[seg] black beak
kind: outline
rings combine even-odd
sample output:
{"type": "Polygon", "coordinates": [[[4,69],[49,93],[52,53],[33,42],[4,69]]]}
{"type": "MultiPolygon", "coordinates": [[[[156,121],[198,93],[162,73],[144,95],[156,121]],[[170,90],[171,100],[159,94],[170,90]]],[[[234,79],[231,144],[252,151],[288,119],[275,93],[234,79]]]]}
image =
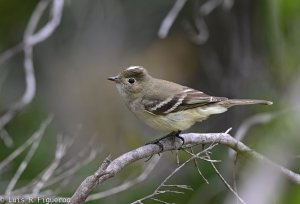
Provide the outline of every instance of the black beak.
{"type": "Polygon", "coordinates": [[[108,80],[116,82],[118,78],[119,77],[115,76],[113,77],[109,77],[107,78],[108,80]]]}

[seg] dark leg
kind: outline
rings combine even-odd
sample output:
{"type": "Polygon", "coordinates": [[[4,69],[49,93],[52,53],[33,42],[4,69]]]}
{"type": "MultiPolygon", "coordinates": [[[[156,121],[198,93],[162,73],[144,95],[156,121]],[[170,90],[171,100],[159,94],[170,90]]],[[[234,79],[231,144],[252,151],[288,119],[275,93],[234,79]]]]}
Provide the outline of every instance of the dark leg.
{"type": "Polygon", "coordinates": [[[176,137],[180,139],[182,142],[182,146],[184,143],[184,138],[183,138],[179,135],[181,132],[181,130],[177,130],[179,131],[174,131],[168,134],[167,135],[152,141],[146,143],[145,145],[151,144],[155,144],[159,146],[161,150],[161,152],[164,150],[163,146],[160,142],[161,140],[171,137],[176,138],[176,137]]]}
{"type": "Polygon", "coordinates": [[[185,141],[184,138],[179,135],[181,132],[181,130],[176,131],[178,132],[174,132],[174,136],[176,139],[176,137],[180,139],[182,141],[182,145],[184,145],[185,141]]]}

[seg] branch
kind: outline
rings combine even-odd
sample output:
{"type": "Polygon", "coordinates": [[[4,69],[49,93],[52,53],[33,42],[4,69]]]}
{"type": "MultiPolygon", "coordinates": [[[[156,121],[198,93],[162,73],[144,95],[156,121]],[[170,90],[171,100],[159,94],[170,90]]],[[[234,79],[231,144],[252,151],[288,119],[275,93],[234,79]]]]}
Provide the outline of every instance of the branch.
{"type": "MultiPolygon", "coordinates": [[[[43,136],[46,129],[52,120],[52,117],[49,117],[40,127],[33,135],[33,138],[35,138],[35,140],[32,144],[30,149],[24,159],[19,166],[19,167],[13,178],[11,180],[5,192],[6,195],[10,195],[11,193],[11,192],[17,183],[20,177],[27,167],[34,154],[39,146],[42,136],[43,136]]],[[[9,162],[13,160],[8,160],[9,162]]]]}
{"type": "Polygon", "coordinates": [[[158,36],[161,38],[165,38],[167,36],[170,29],[178,15],[181,10],[185,4],[187,0],[177,0],[172,8],[162,22],[158,32],[158,36]]]}
{"type": "Polygon", "coordinates": [[[202,151],[196,154],[192,154],[192,157],[190,158],[182,164],[180,165],[166,177],[154,191],[153,193],[135,201],[130,204],[139,204],[148,199],[151,199],[159,202],[166,203],[168,202],[153,198],[157,195],[167,193],[184,193],[181,191],[163,190],[161,189],[164,187],[176,187],[182,189],[194,190],[189,186],[183,185],[170,185],[166,184],[170,179],[172,177],[181,169],[188,163],[198,158],[202,158],[200,156],[201,154],[206,152],[213,148],[216,145],[214,144],[213,144],[209,146],[209,147],[202,151]]]}
{"type": "MultiPolygon", "coordinates": [[[[179,135],[184,138],[185,142],[185,146],[181,147],[181,140],[177,139],[175,142],[167,139],[161,141],[165,151],[174,150],[181,148],[187,148],[199,144],[207,144],[216,143],[224,145],[236,151],[241,155],[246,155],[251,157],[257,160],[257,161],[265,163],[273,167],[279,171],[289,179],[300,186],[300,175],[288,169],[273,162],[267,158],[260,154],[254,151],[247,146],[241,142],[232,137],[227,133],[208,133],[204,134],[192,133],[179,135]]],[[[71,199],[70,203],[75,204],[85,203],[84,202],[90,194],[96,187],[99,184],[114,176],[127,166],[138,160],[147,158],[153,155],[160,153],[160,147],[157,145],[151,144],[149,145],[143,146],[131,151],[124,154],[112,161],[110,161],[110,156],[106,159],[98,170],[92,175],[88,177],[83,181],[74,194],[71,199]]]]}
{"type": "Polygon", "coordinates": [[[55,155],[55,157],[53,161],[46,170],[41,177],[41,179],[37,182],[33,188],[32,193],[32,194],[37,195],[44,186],[45,184],[51,177],[59,166],[62,159],[65,155],[67,148],[68,143],[62,141],[62,137],[61,135],[58,137],[56,150],[55,155]]]}
{"type": "Polygon", "coordinates": [[[23,173],[26,169],[28,165],[35,153],[37,149],[38,148],[43,135],[42,133],[38,138],[32,145],[29,151],[26,155],[26,156],[22,162],[19,166],[19,167],[13,178],[11,180],[5,192],[6,195],[10,195],[12,190],[13,190],[18,181],[23,173]]]}
{"type": "Polygon", "coordinates": [[[12,147],[13,143],[13,141],[11,137],[7,131],[7,130],[3,128],[4,129],[0,130],[0,139],[3,140],[5,146],[8,147],[12,147]]]}
{"type": "MultiPolygon", "coordinates": [[[[274,119],[279,116],[285,112],[277,112],[275,113],[267,113],[257,114],[248,118],[249,119],[244,120],[237,130],[234,136],[233,136],[236,140],[241,141],[243,141],[246,136],[246,135],[252,127],[258,124],[265,124],[270,122],[274,119]]],[[[229,150],[229,156],[232,158],[236,159],[236,152],[230,149],[229,150]]]]}
{"type": "Polygon", "coordinates": [[[60,190],[69,182],[76,172],[89,163],[94,160],[99,150],[89,145],[82,149],[88,149],[89,152],[86,152],[82,155],[77,155],[72,159],[64,163],[62,163],[63,158],[70,149],[72,145],[74,137],[66,139],[66,138],[62,140],[62,135],[58,135],[57,146],[54,159],[51,164],[44,169],[40,174],[36,175],[36,177],[31,180],[31,182],[20,188],[14,190],[11,194],[14,195],[19,195],[23,197],[24,194],[30,195],[35,198],[48,195],[50,191],[50,195],[55,195],[61,192],[60,190]],[[56,194],[51,187],[51,186],[55,188],[56,194]],[[74,158],[77,162],[75,164],[73,161],[74,158]]]}
{"type": "Polygon", "coordinates": [[[96,200],[118,193],[124,191],[137,184],[145,180],[155,167],[158,163],[160,159],[160,157],[156,157],[151,160],[146,169],[142,170],[142,172],[139,176],[132,180],[126,182],[114,188],[109,189],[106,191],[101,192],[93,194],[87,199],[87,201],[96,200]]]}
{"type": "MultiPolygon", "coordinates": [[[[225,179],[216,167],[213,162],[210,162],[214,170],[218,176],[229,190],[232,192],[241,203],[246,204],[246,202],[238,195],[237,191],[233,189],[230,185],[225,179]]],[[[207,155],[209,158],[211,157],[207,154],[207,155]]]]}
{"type": "Polygon", "coordinates": [[[4,63],[4,62],[8,60],[17,54],[22,51],[24,45],[22,44],[24,43],[19,43],[21,44],[18,44],[15,46],[7,50],[2,53],[1,52],[0,59],[0,65],[4,63]]]}
{"type": "MultiPolygon", "coordinates": [[[[24,171],[29,168],[29,163],[33,157],[38,147],[46,129],[49,125],[53,117],[51,116],[46,119],[28,140],[19,147],[5,159],[0,164],[0,174],[3,169],[10,164],[21,154],[28,148],[28,151],[8,185],[3,195],[0,194],[0,203],[5,202],[10,202],[14,200],[22,199],[22,202],[26,202],[31,203],[35,201],[40,202],[46,202],[46,199],[55,200],[55,202],[64,203],[69,202],[70,198],[55,196],[62,193],[65,186],[77,172],[87,164],[96,158],[99,151],[94,146],[93,137],[90,141],[88,145],[84,147],[82,152],[80,152],[67,162],[62,163],[66,158],[66,154],[70,149],[74,141],[74,137],[64,137],[60,133],[58,136],[55,154],[53,161],[40,173],[27,184],[19,188],[15,188],[17,183],[26,183],[20,179],[24,171]]],[[[143,179],[144,171],[139,179],[143,179]]]]}
{"type": "Polygon", "coordinates": [[[104,161],[96,172],[92,175],[88,177],[83,181],[74,194],[71,199],[70,203],[84,203],[88,196],[95,188],[100,182],[100,181],[102,177],[108,175],[107,171],[106,170],[109,165],[110,165],[111,161],[111,156],[109,155],[104,161]]]}
{"type": "Polygon", "coordinates": [[[235,136],[234,136],[237,140],[242,141],[251,127],[258,124],[263,124],[268,123],[276,117],[282,114],[276,113],[261,113],[263,114],[258,114],[251,117],[250,117],[243,122],[240,126],[236,132],[235,136]]]}
{"type": "Polygon", "coordinates": [[[51,1],[47,0],[44,0],[39,2],[32,15],[23,36],[23,42],[3,53],[0,57],[0,63],[2,63],[6,60],[10,58],[19,52],[23,49],[24,51],[24,63],[25,81],[26,87],[24,92],[20,100],[13,104],[0,118],[0,130],[14,118],[16,114],[29,104],[31,103],[35,95],[36,91],[36,81],[34,71],[32,52],[34,46],[50,37],[59,24],[61,20],[62,13],[64,2],[64,0],[55,0],[51,1]],[[51,14],[51,18],[44,27],[42,27],[38,32],[34,33],[40,20],[44,13],[47,7],[50,2],[52,2],[51,14]]]}
{"type": "Polygon", "coordinates": [[[48,118],[43,122],[38,130],[24,143],[19,147],[12,153],[1,162],[0,163],[0,174],[2,170],[2,169],[11,162],[18,156],[28,147],[38,140],[43,134],[45,130],[52,120],[53,116],[52,116],[48,118]]]}
{"type": "Polygon", "coordinates": [[[201,13],[203,17],[204,16],[208,15],[214,10],[221,4],[222,4],[224,0],[209,0],[203,4],[199,9],[200,15],[201,13]]]}

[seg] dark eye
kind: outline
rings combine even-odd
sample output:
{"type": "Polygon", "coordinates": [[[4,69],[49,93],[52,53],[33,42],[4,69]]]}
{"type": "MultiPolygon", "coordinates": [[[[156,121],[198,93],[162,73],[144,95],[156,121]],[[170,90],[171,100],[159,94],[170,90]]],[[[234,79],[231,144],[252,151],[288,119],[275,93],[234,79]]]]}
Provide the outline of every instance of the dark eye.
{"type": "Polygon", "coordinates": [[[135,79],[133,78],[129,78],[128,81],[131,85],[132,84],[135,82],[135,79]]]}

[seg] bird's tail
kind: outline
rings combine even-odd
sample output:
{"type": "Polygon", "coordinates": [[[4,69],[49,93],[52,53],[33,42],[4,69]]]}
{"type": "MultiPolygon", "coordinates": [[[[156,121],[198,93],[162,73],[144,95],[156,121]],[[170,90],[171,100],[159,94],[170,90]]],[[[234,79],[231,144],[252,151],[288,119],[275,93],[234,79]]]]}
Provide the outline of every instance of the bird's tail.
{"type": "Polygon", "coordinates": [[[222,105],[227,108],[238,105],[245,105],[260,104],[267,105],[271,105],[274,103],[271,101],[264,100],[248,99],[227,99],[229,100],[225,100],[218,103],[221,105],[222,105]]]}

